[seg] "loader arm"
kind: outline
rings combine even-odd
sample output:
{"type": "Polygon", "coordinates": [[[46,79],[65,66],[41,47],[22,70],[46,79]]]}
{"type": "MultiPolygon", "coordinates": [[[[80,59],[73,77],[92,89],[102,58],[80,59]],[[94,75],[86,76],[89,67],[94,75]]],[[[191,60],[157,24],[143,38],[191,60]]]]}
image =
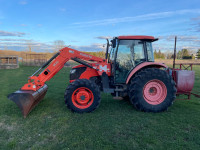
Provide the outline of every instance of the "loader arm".
{"type": "MultiPolygon", "coordinates": [[[[55,55],[45,64],[42,66],[47,66],[49,63],[49,66],[44,69],[40,74],[35,76],[35,74],[29,77],[28,79],[28,83],[24,85],[21,89],[22,90],[29,90],[36,91],[42,87],[43,85],[44,87],[45,82],[49,80],[63,68],[65,63],[71,59],[76,61],[81,62],[81,60],[90,61],[95,61],[99,63],[100,64],[106,65],[106,60],[101,58],[84,53],[67,47],[66,47],[62,49],[55,55]]],[[[93,66],[86,62],[84,62],[85,64],[86,65],[94,69],[99,70],[98,68],[100,67],[96,66],[98,67],[93,67],[93,66]]],[[[45,67],[41,67],[40,69],[44,68],[45,67]]]]}
{"type": "Polygon", "coordinates": [[[28,79],[28,83],[27,83],[19,90],[15,92],[8,95],[8,99],[9,99],[16,103],[19,108],[20,108],[22,113],[25,119],[29,113],[44,97],[47,91],[48,87],[45,83],[45,82],[49,80],[64,67],[64,64],[71,59],[72,60],[76,61],[86,66],[91,68],[96,69],[98,74],[102,75],[104,71],[106,74],[110,75],[110,64],[107,63],[105,59],[104,59],[87,54],[67,47],[66,47],[62,49],[57,53],[49,60],[38,70],[31,76],[28,79]],[[93,61],[97,62],[96,65],[92,65],[86,61],[93,61]],[[40,74],[39,72],[43,69],[43,70],[40,74]]]}

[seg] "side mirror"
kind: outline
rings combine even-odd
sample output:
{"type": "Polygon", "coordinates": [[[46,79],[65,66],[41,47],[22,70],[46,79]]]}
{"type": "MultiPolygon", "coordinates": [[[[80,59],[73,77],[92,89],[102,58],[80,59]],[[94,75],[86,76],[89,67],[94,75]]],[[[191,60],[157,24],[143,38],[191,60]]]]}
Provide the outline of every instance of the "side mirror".
{"type": "Polygon", "coordinates": [[[112,46],[114,49],[116,46],[116,39],[112,39],[114,40],[111,40],[112,46]]]}

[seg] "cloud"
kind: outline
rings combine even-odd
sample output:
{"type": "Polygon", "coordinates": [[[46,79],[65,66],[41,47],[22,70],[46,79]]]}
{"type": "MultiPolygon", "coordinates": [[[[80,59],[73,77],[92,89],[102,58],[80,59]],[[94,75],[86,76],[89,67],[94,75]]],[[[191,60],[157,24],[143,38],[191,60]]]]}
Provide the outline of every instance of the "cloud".
{"type": "Polygon", "coordinates": [[[0,39],[0,41],[14,41],[27,42],[31,41],[33,40],[23,39],[0,39]]]}
{"type": "Polygon", "coordinates": [[[196,21],[200,21],[200,16],[193,18],[191,18],[191,20],[196,21]]]}
{"type": "Polygon", "coordinates": [[[28,26],[25,24],[20,24],[20,26],[24,27],[28,26]]]}
{"type": "Polygon", "coordinates": [[[18,2],[20,3],[18,4],[22,5],[26,5],[28,2],[26,0],[22,0],[18,2]]]}
{"type": "Polygon", "coordinates": [[[4,17],[1,13],[0,11],[0,19],[4,19],[4,17]]]}
{"type": "Polygon", "coordinates": [[[37,24],[38,27],[42,27],[42,24],[37,24]]]}
{"type": "Polygon", "coordinates": [[[99,36],[95,38],[99,39],[112,39],[112,37],[110,36],[99,36]]]}
{"type": "Polygon", "coordinates": [[[105,51],[105,46],[104,48],[103,44],[97,43],[95,43],[90,45],[84,46],[72,46],[74,45],[71,46],[72,48],[80,51],[92,52],[99,51],[103,51],[101,50],[105,51]]]}
{"type": "Polygon", "coordinates": [[[196,27],[196,32],[200,32],[200,22],[196,24],[195,29],[196,27]]]}
{"type": "MultiPolygon", "coordinates": [[[[199,36],[189,35],[177,35],[177,51],[181,50],[185,48],[191,51],[196,52],[200,47],[200,38],[199,36]]],[[[174,47],[175,35],[166,35],[164,36],[159,36],[159,39],[161,39],[157,42],[153,43],[154,47],[154,49],[159,49],[164,52],[173,52],[174,47]]]]}
{"type": "Polygon", "coordinates": [[[179,41],[186,42],[191,42],[189,41],[195,42],[199,42],[200,40],[200,38],[196,36],[179,36],[178,39],[179,41]]]}
{"type": "Polygon", "coordinates": [[[66,10],[67,9],[63,8],[58,9],[62,12],[66,12],[66,10]]]}
{"type": "MultiPolygon", "coordinates": [[[[177,41],[186,42],[190,42],[191,41],[196,42],[200,40],[200,38],[197,36],[192,36],[182,35],[178,35],[177,37],[177,41]]],[[[175,36],[177,35],[169,35],[165,36],[160,36],[158,37],[160,40],[173,41],[175,40],[175,36]]]]}
{"type": "Polygon", "coordinates": [[[78,43],[80,41],[74,40],[69,41],[73,43],[78,43]]]}
{"type": "Polygon", "coordinates": [[[94,26],[107,25],[111,24],[111,25],[119,23],[128,22],[138,21],[149,20],[153,20],[165,18],[174,16],[175,15],[181,15],[191,13],[200,14],[200,9],[185,9],[187,10],[183,10],[171,11],[165,12],[153,13],[142,15],[131,17],[114,18],[99,20],[90,21],[82,22],[77,22],[73,23],[73,25],[81,27],[94,26]]]}
{"type": "Polygon", "coordinates": [[[10,42],[6,41],[8,42],[0,42],[1,46],[17,46],[24,47],[28,46],[37,47],[44,45],[46,45],[46,44],[39,42],[32,41],[22,42],[17,41],[15,42],[10,42]]]}
{"type": "Polygon", "coordinates": [[[14,36],[21,37],[25,35],[25,33],[21,32],[12,32],[4,31],[0,30],[0,36],[14,36]]]}
{"type": "Polygon", "coordinates": [[[199,32],[200,32],[200,16],[193,18],[191,18],[192,24],[190,24],[194,27],[190,28],[190,31],[199,32]]]}
{"type": "Polygon", "coordinates": [[[48,50],[50,52],[52,52],[53,48],[53,45],[48,43],[48,42],[45,43],[37,41],[30,39],[16,39],[6,38],[4,39],[0,39],[0,49],[5,49],[5,47],[8,49],[16,50],[25,51],[29,48],[27,47],[31,47],[33,51],[42,52],[44,52],[48,50]]]}

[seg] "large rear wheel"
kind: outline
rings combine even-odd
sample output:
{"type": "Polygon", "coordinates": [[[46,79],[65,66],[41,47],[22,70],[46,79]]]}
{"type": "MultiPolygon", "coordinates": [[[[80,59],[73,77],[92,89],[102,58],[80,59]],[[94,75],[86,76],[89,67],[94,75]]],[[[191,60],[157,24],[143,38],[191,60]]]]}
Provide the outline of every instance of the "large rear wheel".
{"type": "Polygon", "coordinates": [[[70,84],[67,88],[65,94],[65,102],[68,108],[75,112],[81,113],[86,112],[91,112],[93,111],[99,106],[100,102],[100,91],[98,86],[93,82],[89,80],[85,79],[78,79],[70,84]]]}
{"type": "Polygon", "coordinates": [[[141,71],[132,79],[129,88],[129,98],[131,103],[138,109],[142,111],[149,112],[159,112],[167,110],[169,106],[171,106],[175,98],[176,92],[175,84],[172,78],[168,75],[166,71],[155,68],[149,68],[141,71]]]}

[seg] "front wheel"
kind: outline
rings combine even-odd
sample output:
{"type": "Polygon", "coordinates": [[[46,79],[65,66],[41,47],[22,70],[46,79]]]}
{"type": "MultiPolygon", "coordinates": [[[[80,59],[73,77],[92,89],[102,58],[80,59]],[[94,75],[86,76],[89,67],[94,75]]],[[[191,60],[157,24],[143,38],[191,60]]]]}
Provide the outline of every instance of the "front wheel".
{"type": "Polygon", "coordinates": [[[67,88],[65,94],[65,102],[68,108],[75,112],[81,113],[86,112],[91,112],[93,111],[99,106],[101,98],[100,97],[100,91],[98,86],[93,82],[89,80],[85,79],[78,79],[70,84],[67,88]]]}
{"type": "Polygon", "coordinates": [[[171,106],[175,98],[176,92],[175,84],[172,78],[163,70],[162,70],[155,68],[150,68],[140,71],[131,81],[131,83],[129,87],[129,98],[131,103],[138,109],[142,111],[149,112],[159,112],[167,110],[169,106],[171,106]]]}

